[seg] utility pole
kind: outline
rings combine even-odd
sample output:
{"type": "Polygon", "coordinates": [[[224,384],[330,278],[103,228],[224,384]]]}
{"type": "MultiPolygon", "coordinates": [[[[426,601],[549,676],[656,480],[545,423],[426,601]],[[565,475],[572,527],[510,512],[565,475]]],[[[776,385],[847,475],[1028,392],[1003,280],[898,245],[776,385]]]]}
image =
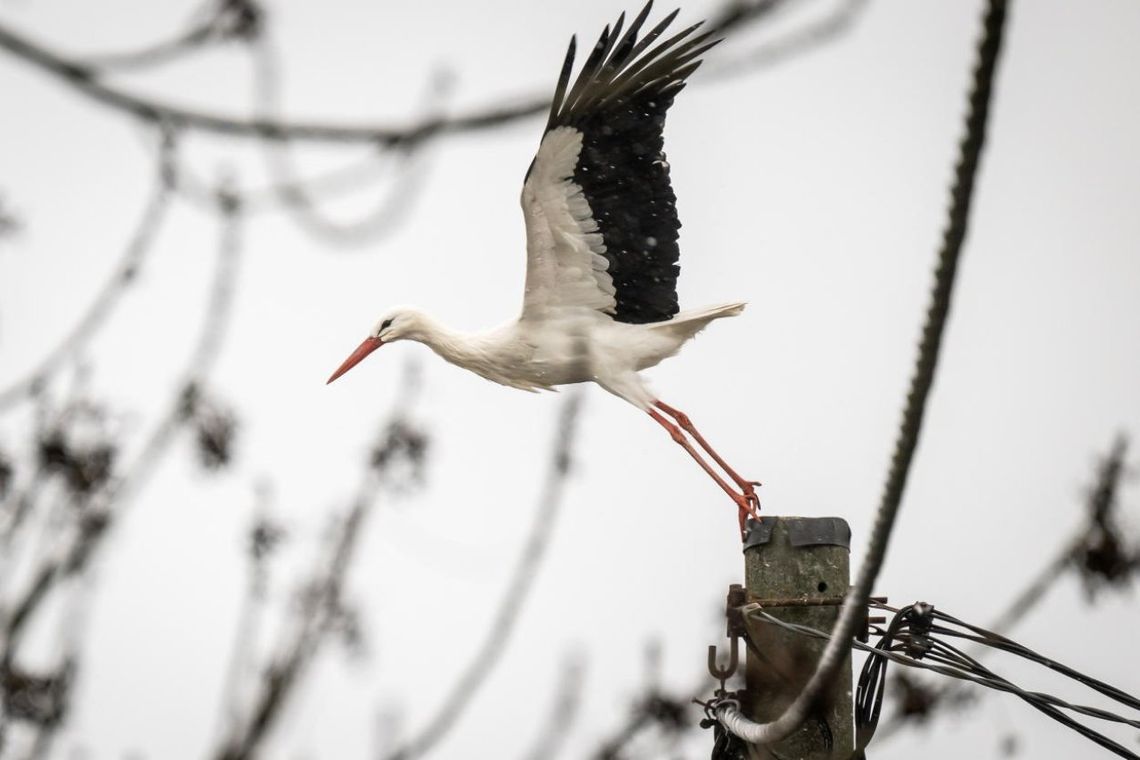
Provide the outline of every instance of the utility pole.
{"type": "MultiPolygon", "coordinates": [[[[745,574],[744,603],[758,603],[765,612],[783,621],[830,632],[850,584],[849,568],[850,528],[842,518],[762,517],[758,522],[749,520],[744,544],[745,574]]],[[[743,621],[751,641],[746,660],[746,691],[741,709],[758,723],[777,719],[804,687],[813,672],[827,641],[792,632],[752,616],[743,621]]],[[[846,663],[823,694],[810,718],[791,736],[769,747],[754,747],[750,757],[768,760],[847,760],[854,750],[852,679],[849,652],[846,663]]]]}

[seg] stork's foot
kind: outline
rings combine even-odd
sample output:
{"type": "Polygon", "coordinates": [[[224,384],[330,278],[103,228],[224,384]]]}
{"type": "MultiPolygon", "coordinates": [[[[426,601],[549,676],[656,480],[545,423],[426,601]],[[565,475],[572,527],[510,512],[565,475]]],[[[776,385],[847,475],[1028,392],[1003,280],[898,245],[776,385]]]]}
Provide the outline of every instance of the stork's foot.
{"type": "Polygon", "coordinates": [[[759,512],[760,508],[760,501],[755,489],[763,484],[759,481],[755,481],[733,478],[739,488],[741,488],[742,494],[748,505],[747,511],[749,516],[758,521],[760,518],[759,512]]]}
{"type": "Polygon", "coordinates": [[[737,503],[739,527],[743,538],[747,519],[750,517],[755,521],[759,521],[760,517],[759,512],[759,501],[754,493],[744,493],[740,494],[733,494],[733,500],[737,503]]]}
{"type": "Polygon", "coordinates": [[[743,537],[746,522],[749,517],[756,521],[760,521],[760,502],[758,497],[754,490],[752,481],[742,486],[742,493],[738,495],[734,495],[734,500],[738,504],[740,529],[743,537]]]}

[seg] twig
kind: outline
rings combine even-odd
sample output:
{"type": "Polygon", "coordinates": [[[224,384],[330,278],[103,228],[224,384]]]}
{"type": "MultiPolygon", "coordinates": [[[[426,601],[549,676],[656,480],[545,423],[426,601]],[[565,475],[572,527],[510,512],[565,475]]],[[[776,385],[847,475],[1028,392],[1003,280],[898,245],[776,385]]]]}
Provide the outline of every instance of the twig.
{"type": "MultiPolygon", "coordinates": [[[[267,189],[278,204],[288,210],[303,229],[324,240],[338,244],[353,244],[372,239],[391,231],[404,219],[408,218],[407,210],[424,186],[427,178],[424,156],[411,147],[397,150],[377,151],[369,163],[378,170],[372,174],[380,176],[380,165],[389,168],[389,188],[374,210],[355,222],[340,222],[332,220],[319,209],[318,202],[309,189],[310,183],[299,180],[289,152],[290,140],[284,139],[279,141],[260,141],[271,183],[267,189]]],[[[273,42],[266,33],[248,44],[253,58],[255,112],[263,119],[277,120],[280,112],[279,65],[273,42]]],[[[442,88],[433,85],[428,92],[431,101],[437,100],[442,88]]],[[[438,104],[428,101],[429,109],[438,112],[438,104]]]]}
{"type": "Polygon", "coordinates": [[[279,717],[282,708],[344,611],[342,589],[362,533],[361,526],[373,510],[382,487],[387,483],[392,468],[401,459],[409,459],[415,468],[421,467],[426,438],[406,423],[407,401],[416,391],[416,374],[405,370],[402,387],[381,439],[368,463],[350,508],[340,525],[326,561],[319,565],[312,579],[301,589],[301,600],[291,633],[284,634],[272,662],[266,669],[245,721],[234,720],[216,755],[219,760],[245,760],[254,756],[279,717]]]}
{"type": "Polygon", "coordinates": [[[135,282],[146,255],[152,250],[154,241],[165,217],[170,199],[170,182],[174,148],[172,139],[164,139],[158,163],[154,185],[138,223],[118,264],[88,307],[60,342],[39,363],[30,373],[0,391],[0,411],[35,392],[63,363],[89,341],[105,323],[126,292],[135,282]]]}
{"type": "Polygon", "coordinates": [[[216,755],[219,760],[245,760],[252,757],[276,721],[284,704],[302,675],[313,660],[330,628],[330,620],[341,607],[341,590],[363,520],[371,510],[380,489],[380,475],[370,467],[366,472],[348,513],[342,523],[326,569],[305,591],[301,612],[297,617],[294,633],[280,649],[280,653],[266,669],[260,690],[254,699],[248,720],[242,724],[236,723],[216,755]]]}
{"type": "Polygon", "coordinates": [[[79,65],[103,73],[109,70],[122,71],[149,68],[169,62],[200,48],[213,36],[213,30],[208,24],[188,29],[171,39],[151,44],[137,50],[84,56],[79,65]]]}
{"type": "Polygon", "coordinates": [[[5,507],[3,514],[4,521],[0,530],[0,590],[4,589],[4,582],[7,578],[6,568],[13,563],[13,553],[11,548],[15,538],[36,504],[37,499],[47,481],[48,473],[42,465],[37,465],[35,470],[21,490],[12,493],[7,500],[1,502],[5,507]]]}
{"type": "Polygon", "coordinates": [[[4,196],[0,194],[0,238],[16,233],[22,225],[5,200],[4,196]]]}
{"type": "Polygon", "coordinates": [[[545,722],[531,748],[523,757],[527,760],[554,760],[561,751],[577,717],[580,705],[583,682],[584,661],[581,655],[571,654],[565,658],[561,668],[561,674],[551,709],[545,722]]]}
{"type": "MultiPolygon", "coordinates": [[[[1059,550],[988,626],[989,631],[1003,635],[1008,633],[1033,609],[1044,599],[1048,591],[1055,587],[1063,573],[1079,569],[1078,560],[1089,542],[1091,536],[1112,519],[1117,493],[1124,470],[1125,440],[1118,437],[1109,454],[1101,464],[1095,484],[1089,491],[1087,522],[1078,532],[1064,542],[1059,550]]],[[[940,687],[932,687],[925,696],[925,711],[917,714],[924,718],[929,716],[930,709],[939,704],[961,704],[969,688],[967,684],[949,683],[940,687]]],[[[892,717],[876,732],[877,745],[894,735],[903,727],[914,720],[915,714],[908,714],[896,710],[892,717]]]]}
{"type": "Polygon", "coordinates": [[[849,32],[868,5],[868,0],[844,0],[827,15],[778,39],[765,43],[753,50],[713,65],[707,73],[710,78],[729,78],[767,68],[782,63],[790,58],[818,48],[849,32]]]}
{"type": "Polygon", "coordinates": [[[560,410],[560,420],[545,483],[535,511],[531,530],[491,625],[474,656],[450,689],[438,708],[417,735],[387,755],[385,760],[410,760],[426,756],[444,739],[456,724],[502,656],[520,614],[528,600],[557,518],[569,472],[579,412],[582,401],[581,393],[575,389],[567,396],[560,410]]]}
{"type": "Polygon", "coordinates": [[[184,30],[170,39],[150,44],[136,50],[87,56],[78,64],[89,69],[96,69],[100,72],[135,70],[157,66],[202,48],[208,43],[236,39],[253,39],[262,31],[262,12],[259,6],[249,0],[208,0],[207,5],[198,11],[199,19],[191,21],[184,30]]]}
{"type": "Polygon", "coordinates": [[[269,515],[266,495],[269,491],[258,487],[258,504],[247,547],[249,560],[246,592],[239,613],[232,647],[225,670],[215,741],[220,744],[226,736],[238,731],[241,712],[239,701],[240,684],[251,657],[258,633],[263,610],[267,584],[268,568],[268,557],[282,537],[282,530],[273,523],[269,515]]]}
{"type": "Polygon", "coordinates": [[[679,705],[691,705],[706,695],[712,682],[708,673],[702,673],[695,688],[668,698],[654,687],[645,699],[639,700],[623,722],[616,727],[605,739],[598,743],[597,748],[588,754],[589,760],[615,760],[624,757],[625,749],[646,730],[659,722],[658,715],[652,710],[646,708],[654,702],[659,702],[667,699],[679,705]]]}
{"type": "MultiPolygon", "coordinates": [[[[326,142],[364,142],[386,147],[411,147],[440,136],[485,130],[525,118],[545,113],[549,107],[549,95],[512,98],[505,104],[489,105],[458,117],[431,117],[403,126],[351,124],[314,121],[281,121],[258,118],[247,119],[180,107],[131,93],[104,82],[96,70],[49,48],[0,24],[0,48],[54,76],[94,100],[148,122],[221,134],[275,140],[300,140],[326,142]]],[[[724,33],[766,16],[769,12],[783,4],[784,0],[758,0],[754,2],[731,2],[709,22],[708,27],[724,33]]]]}
{"type": "Polygon", "coordinates": [[[0,652],[11,658],[23,628],[53,587],[64,578],[82,571],[105,536],[115,517],[120,517],[134,492],[149,475],[165,453],[183,423],[182,411],[185,389],[201,383],[209,374],[228,326],[237,265],[241,250],[239,232],[239,209],[227,200],[223,205],[224,217],[218,263],[197,342],[188,362],[185,377],[168,409],[155,425],[132,465],[121,478],[113,481],[100,493],[94,495],[80,519],[74,535],[65,550],[42,564],[24,595],[9,608],[0,633],[0,652]]]}

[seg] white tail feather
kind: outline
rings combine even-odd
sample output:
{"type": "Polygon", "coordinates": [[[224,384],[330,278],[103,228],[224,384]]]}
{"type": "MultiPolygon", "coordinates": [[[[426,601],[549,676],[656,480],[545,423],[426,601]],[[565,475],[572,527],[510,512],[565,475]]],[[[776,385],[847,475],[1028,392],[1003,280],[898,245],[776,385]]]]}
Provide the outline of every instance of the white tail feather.
{"type": "Polygon", "coordinates": [[[720,318],[737,316],[744,310],[746,303],[742,302],[733,302],[679,313],[670,320],[649,325],[654,329],[672,334],[683,340],[693,337],[712,321],[720,318]]]}

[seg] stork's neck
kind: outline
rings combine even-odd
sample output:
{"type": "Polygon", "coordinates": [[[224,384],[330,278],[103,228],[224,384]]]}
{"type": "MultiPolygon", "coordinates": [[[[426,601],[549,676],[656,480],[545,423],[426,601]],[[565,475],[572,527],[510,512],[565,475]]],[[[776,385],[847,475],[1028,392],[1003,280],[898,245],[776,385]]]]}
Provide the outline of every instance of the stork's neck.
{"type": "Polygon", "coordinates": [[[462,332],[453,330],[421,312],[418,316],[417,329],[407,337],[421,342],[450,363],[470,369],[478,367],[486,361],[489,346],[487,335],[462,332]]]}

